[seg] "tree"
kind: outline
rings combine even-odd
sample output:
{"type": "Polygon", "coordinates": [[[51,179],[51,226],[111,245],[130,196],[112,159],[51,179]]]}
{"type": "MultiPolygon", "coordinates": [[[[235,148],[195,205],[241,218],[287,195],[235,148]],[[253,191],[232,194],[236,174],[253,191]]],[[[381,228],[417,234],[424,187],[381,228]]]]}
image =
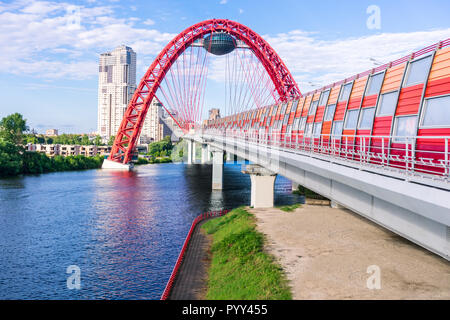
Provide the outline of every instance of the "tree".
{"type": "Polygon", "coordinates": [[[14,176],[20,173],[22,169],[22,157],[20,153],[19,147],[13,143],[5,141],[0,141],[0,176],[14,176]]]}
{"type": "Polygon", "coordinates": [[[101,136],[97,135],[94,139],[93,141],[94,145],[98,146],[102,145],[102,141],[101,136]]]}
{"type": "Polygon", "coordinates": [[[115,136],[114,135],[110,136],[110,137],[108,141],[108,146],[112,146],[114,142],[115,138],[115,136]]]}
{"type": "Polygon", "coordinates": [[[23,142],[23,132],[28,130],[28,127],[26,125],[26,119],[23,119],[22,115],[18,113],[15,113],[10,115],[3,118],[0,122],[0,137],[3,141],[12,143],[16,145],[21,145],[23,142]]]}
{"type": "Polygon", "coordinates": [[[91,143],[88,136],[87,135],[83,135],[81,138],[81,145],[90,145],[91,143]]]}

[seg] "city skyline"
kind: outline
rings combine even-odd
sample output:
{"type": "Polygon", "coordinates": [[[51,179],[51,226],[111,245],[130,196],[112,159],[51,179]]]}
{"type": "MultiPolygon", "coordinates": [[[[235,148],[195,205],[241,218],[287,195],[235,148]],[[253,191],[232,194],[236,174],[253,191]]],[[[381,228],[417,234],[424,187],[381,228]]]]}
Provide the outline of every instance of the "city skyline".
{"type": "MultiPolygon", "coordinates": [[[[369,29],[366,24],[368,17],[367,8],[373,3],[369,2],[354,3],[346,2],[338,4],[326,1],[320,4],[292,1],[280,2],[277,15],[267,8],[272,4],[267,1],[242,3],[235,1],[216,1],[206,4],[195,1],[190,4],[179,2],[164,3],[155,1],[148,5],[141,1],[89,1],[73,4],[62,2],[24,1],[0,2],[0,17],[2,33],[0,40],[4,49],[0,71],[2,75],[1,85],[5,89],[1,117],[16,111],[23,113],[30,126],[40,132],[56,127],[62,133],[95,131],[97,126],[97,85],[98,57],[103,52],[110,51],[122,44],[132,47],[137,53],[137,78],[140,79],[157,54],[176,34],[190,25],[209,18],[229,18],[247,25],[260,34],[272,45],[289,68],[303,93],[315,88],[365,70],[373,66],[375,61],[388,62],[414,50],[445,38],[450,34],[449,24],[444,15],[449,4],[442,1],[434,1],[435,5],[399,1],[393,4],[382,0],[376,3],[381,13],[381,29],[369,29]],[[416,21],[414,25],[396,20],[399,9],[416,21]],[[25,26],[22,31],[16,28],[19,23],[25,26]],[[276,23],[266,23],[269,19],[274,19],[276,23]],[[327,61],[320,66],[315,61],[327,61]],[[144,8],[158,8],[152,11],[144,8]]],[[[221,86],[217,76],[220,72],[213,64],[206,95],[205,111],[219,104],[215,97],[221,86]]]]}

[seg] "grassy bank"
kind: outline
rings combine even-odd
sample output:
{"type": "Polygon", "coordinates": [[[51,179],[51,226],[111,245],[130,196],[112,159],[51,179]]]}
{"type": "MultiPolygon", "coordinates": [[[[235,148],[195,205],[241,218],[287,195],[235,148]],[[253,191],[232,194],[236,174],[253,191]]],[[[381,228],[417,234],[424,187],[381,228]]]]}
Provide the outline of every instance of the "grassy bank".
{"type": "Polygon", "coordinates": [[[287,212],[291,212],[300,207],[301,207],[301,204],[300,203],[296,203],[296,204],[289,205],[277,207],[281,210],[287,212]]]}
{"type": "Polygon", "coordinates": [[[287,281],[280,266],[274,261],[273,257],[263,251],[264,236],[256,230],[255,217],[242,208],[238,208],[222,217],[213,219],[205,223],[202,228],[213,237],[211,250],[212,254],[211,266],[209,272],[208,285],[206,299],[292,299],[287,281]]]}

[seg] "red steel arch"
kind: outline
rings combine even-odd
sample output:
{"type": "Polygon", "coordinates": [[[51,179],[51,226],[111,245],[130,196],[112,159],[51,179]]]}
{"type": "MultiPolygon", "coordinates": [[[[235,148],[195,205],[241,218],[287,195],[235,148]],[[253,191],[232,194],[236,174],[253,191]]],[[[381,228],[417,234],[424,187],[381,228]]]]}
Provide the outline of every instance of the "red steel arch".
{"type": "Polygon", "coordinates": [[[263,38],[249,28],[239,23],[224,19],[213,19],[198,23],[188,28],[175,37],[160,53],[148,69],[138,86],[126,110],[112,148],[109,160],[126,164],[131,160],[131,156],[142,128],[149,105],[153,99],[162,81],[172,65],[188,46],[198,39],[209,33],[222,31],[230,34],[245,42],[263,65],[275,86],[281,101],[297,98],[301,96],[300,90],[289,71],[279,56],[263,38]]]}

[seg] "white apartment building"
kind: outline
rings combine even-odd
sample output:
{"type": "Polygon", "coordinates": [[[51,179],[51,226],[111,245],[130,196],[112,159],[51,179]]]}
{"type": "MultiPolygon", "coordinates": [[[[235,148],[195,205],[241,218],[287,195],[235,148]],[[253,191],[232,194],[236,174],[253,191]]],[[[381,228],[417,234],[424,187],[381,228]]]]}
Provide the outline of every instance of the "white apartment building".
{"type": "Polygon", "coordinates": [[[136,88],[136,53],[129,47],[122,45],[109,52],[101,54],[99,60],[99,75],[98,98],[98,133],[106,142],[112,135],[116,135],[129,101],[131,99],[136,88]]]}
{"type": "Polygon", "coordinates": [[[143,124],[139,140],[138,139],[139,144],[147,144],[152,142],[159,141],[163,139],[165,135],[170,135],[171,133],[170,129],[165,125],[161,119],[162,117],[166,118],[166,112],[163,108],[162,104],[155,98],[154,98],[148,109],[146,117],[143,124]]]}

